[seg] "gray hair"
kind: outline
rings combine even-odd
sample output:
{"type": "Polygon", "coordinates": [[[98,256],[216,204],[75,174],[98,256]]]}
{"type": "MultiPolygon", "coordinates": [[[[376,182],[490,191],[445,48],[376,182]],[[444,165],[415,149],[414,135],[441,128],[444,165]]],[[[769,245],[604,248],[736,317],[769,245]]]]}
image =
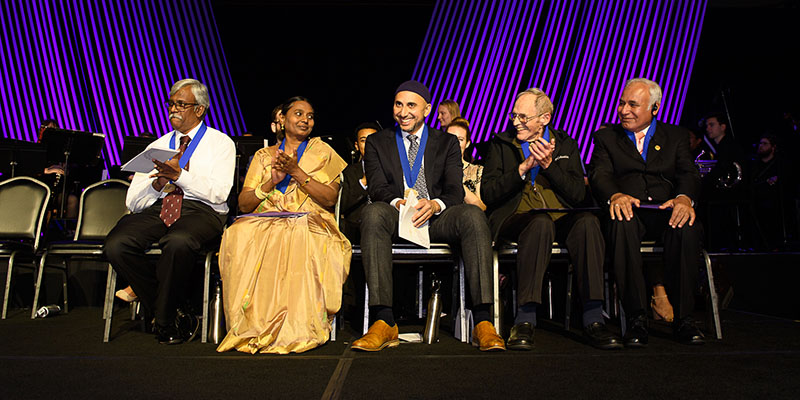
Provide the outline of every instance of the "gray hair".
{"type": "Polygon", "coordinates": [[[190,86],[191,91],[195,98],[195,101],[200,105],[204,107],[204,112],[202,118],[204,118],[208,111],[210,106],[208,87],[196,79],[188,78],[180,80],[173,84],[170,90],[170,97],[186,86],[190,86]]]}
{"type": "Polygon", "coordinates": [[[524,95],[528,94],[532,95],[536,97],[535,104],[536,109],[538,113],[543,114],[548,113],[552,115],[554,108],[553,104],[549,97],[539,88],[529,88],[524,91],[517,94],[515,98],[515,101],[524,95]]]}
{"type": "Polygon", "coordinates": [[[629,80],[625,84],[623,91],[628,89],[627,88],[631,85],[635,83],[640,83],[645,84],[648,88],[650,103],[648,104],[648,108],[652,109],[655,104],[661,105],[662,94],[662,90],[658,83],[648,79],[644,78],[634,78],[629,80]]]}

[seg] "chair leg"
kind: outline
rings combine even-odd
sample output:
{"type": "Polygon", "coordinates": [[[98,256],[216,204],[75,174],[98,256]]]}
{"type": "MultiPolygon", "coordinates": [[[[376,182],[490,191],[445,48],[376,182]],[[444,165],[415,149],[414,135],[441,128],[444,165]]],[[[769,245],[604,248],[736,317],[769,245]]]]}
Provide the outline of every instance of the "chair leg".
{"type": "Polygon", "coordinates": [[[62,312],[66,315],[69,311],[68,304],[68,276],[67,272],[68,264],[65,259],[64,264],[66,268],[62,271],[63,281],[62,287],[63,293],[63,308],[62,312]]]}
{"type": "Polygon", "coordinates": [[[422,295],[425,291],[425,289],[422,285],[423,281],[422,266],[417,267],[417,318],[423,318],[422,312],[425,307],[425,300],[423,300],[422,295]]]}
{"type": "Polygon", "coordinates": [[[105,322],[103,342],[108,343],[109,339],[113,314],[113,306],[116,284],[117,275],[115,270],[114,270],[109,263],[109,270],[107,280],[104,310],[104,314],[105,322]]]}
{"type": "Polygon", "coordinates": [[[572,299],[573,277],[573,264],[569,263],[567,271],[566,299],[565,312],[564,329],[569,331],[571,323],[571,313],[572,299]]]}
{"type": "Polygon", "coordinates": [[[334,317],[331,323],[330,341],[334,342],[336,341],[337,331],[337,315],[334,315],[334,317]]]}
{"type": "Polygon", "coordinates": [[[207,339],[209,326],[208,319],[209,314],[210,280],[210,271],[213,257],[216,253],[212,251],[209,251],[206,256],[205,265],[204,280],[203,308],[201,338],[201,343],[206,343],[207,339]]]}
{"type": "Polygon", "coordinates": [[[718,297],[714,281],[710,258],[707,252],[702,250],[706,269],[709,289],[709,294],[711,305],[712,317],[717,340],[722,340],[722,333],[719,312],[719,308],[718,297]]]}
{"type": "Polygon", "coordinates": [[[501,307],[500,300],[499,277],[499,264],[498,253],[495,249],[493,252],[493,268],[492,272],[493,292],[493,321],[497,334],[500,335],[501,326],[501,307]]]}
{"type": "Polygon", "coordinates": [[[45,269],[47,253],[46,249],[40,260],[40,264],[34,288],[35,289],[33,302],[31,314],[31,319],[36,319],[36,313],[39,301],[40,292],[42,283],[43,275],[45,269]]]}
{"type": "Polygon", "coordinates": [[[553,318],[553,313],[554,315],[553,309],[552,282],[552,278],[548,273],[547,284],[547,289],[548,311],[548,317],[551,321],[553,318]]]}
{"type": "Polygon", "coordinates": [[[364,288],[364,311],[363,324],[362,335],[365,335],[367,333],[369,326],[369,290],[368,285],[369,284],[365,283],[364,288]]]}
{"type": "Polygon", "coordinates": [[[468,331],[467,322],[465,298],[465,269],[463,259],[459,258],[459,294],[460,322],[462,335],[461,340],[462,342],[467,343],[471,342],[471,330],[468,331]]]}
{"type": "Polygon", "coordinates": [[[7,271],[7,277],[5,287],[3,306],[2,313],[2,319],[6,319],[7,314],[7,310],[9,302],[9,297],[14,261],[19,251],[12,252],[8,262],[7,271]]]}

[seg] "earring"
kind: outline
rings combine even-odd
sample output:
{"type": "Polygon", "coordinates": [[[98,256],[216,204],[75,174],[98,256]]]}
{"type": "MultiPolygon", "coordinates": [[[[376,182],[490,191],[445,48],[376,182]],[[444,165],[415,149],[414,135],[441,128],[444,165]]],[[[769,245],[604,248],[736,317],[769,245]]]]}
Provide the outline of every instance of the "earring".
{"type": "Polygon", "coordinates": [[[281,131],[285,131],[285,127],[283,123],[281,123],[280,128],[281,126],[281,131]]]}

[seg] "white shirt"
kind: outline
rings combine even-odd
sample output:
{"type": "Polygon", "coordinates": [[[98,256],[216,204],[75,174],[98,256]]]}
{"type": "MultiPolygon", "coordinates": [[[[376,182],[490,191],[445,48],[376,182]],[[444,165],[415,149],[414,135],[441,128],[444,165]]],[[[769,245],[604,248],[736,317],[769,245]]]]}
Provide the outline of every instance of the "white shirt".
{"type": "MultiPolygon", "coordinates": [[[[229,212],[227,201],[234,180],[235,158],[235,145],[229,136],[215,129],[208,127],[204,135],[192,154],[188,170],[183,170],[174,184],[181,188],[184,193],[184,199],[200,201],[208,205],[221,215],[229,212]]],[[[157,173],[154,168],[150,173],[136,173],[127,192],[126,201],[126,206],[134,213],[140,212],[153,204],[159,199],[165,197],[168,193],[156,191],[151,185],[155,179],[148,176],[157,173]]],[[[176,131],[167,133],[146,147],[168,148],[174,135],[176,146],[180,142],[180,138],[187,135],[193,140],[200,127],[200,123],[186,134],[176,131]]]]}
{"type": "MultiPolygon", "coordinates": [[[[406,138],[411,134],[401,130],[402,137],[402,141],[404,145],[407,156],[410,146],[410,141],[406,138]]],[[[439,199],[431,199],[439,204],[441,210],[435,215],[439,215],[447,206],[439,199]]],[[[417,140],[420,140],[425,124],[423,124],[415,133],[417,140]]],[[[399,198],[394,198],[390,203],[393,207],[397,208],[396,203],[403,199],[399,198]]],[[[404,192],[409,188],[405,179],[403,179],[404,192]]],[[[424,157],[423,153],[422,166],[419,172],[422,172],[425,164],[424,157]]],[[[401,159],[401,164],[403,161],[401,159]]]]}

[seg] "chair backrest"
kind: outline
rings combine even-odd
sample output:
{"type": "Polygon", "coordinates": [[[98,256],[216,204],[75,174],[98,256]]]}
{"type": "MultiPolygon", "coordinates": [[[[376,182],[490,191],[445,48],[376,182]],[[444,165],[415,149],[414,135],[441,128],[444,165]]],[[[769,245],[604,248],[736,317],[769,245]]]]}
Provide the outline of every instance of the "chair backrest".
{"type": "Polygon", "coordinates": [[[123,216],[128,212],[125,201],[129,183],[118,179],[110,179],[95,183],[87,187],[83,192],[80,199],[78,221],[74,240],[103,240],[119,220],[123,216]]]}
{"type": "Polygon", "coordinates": [[[31,240],[35,252],[38,247],[41,229],[45,216],[50,195],[49,187],[36,179],[28,177],[16,177],[0,183],[0,238],[6,239],[31,240]]]}

